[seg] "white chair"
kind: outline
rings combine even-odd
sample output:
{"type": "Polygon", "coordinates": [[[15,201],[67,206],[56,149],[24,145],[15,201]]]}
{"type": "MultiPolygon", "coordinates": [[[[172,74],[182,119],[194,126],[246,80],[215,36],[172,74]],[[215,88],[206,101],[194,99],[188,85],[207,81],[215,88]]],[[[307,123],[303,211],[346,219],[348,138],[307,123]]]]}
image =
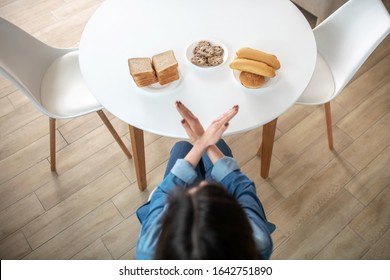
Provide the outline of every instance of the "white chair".
{"type": "Polygon", "coordinates": [[[333,140],[330,101],[339,95],[368,57],[390,32],[390,17],[388,12],[381,0],[350,0],[341,7],[315,28],[313,30],[318,48],[317,60],[313,76],[307,88],[297,102],[297,104],[312,105],[320,105],[324,104],[325,109],[329,148],[333,150],[333,140]]]}
{"type": "Polygon", "coordinates": [[[78,53],[78,49],[62,49],[50,47],[3,18],[0,18],[0,73],[2,74],[12,82],[30,99],[41,112],[49,117],[50,121],[50,148],[51,170],[56,172],[56,140],[55,136],[56,126],[56,119],[71,118],[78,117],[96,111],[122,149],[128,158],[132,157],[129,151],[104,113],[102,107],[88,90],[83,79],[79,66],[78,53]]]}

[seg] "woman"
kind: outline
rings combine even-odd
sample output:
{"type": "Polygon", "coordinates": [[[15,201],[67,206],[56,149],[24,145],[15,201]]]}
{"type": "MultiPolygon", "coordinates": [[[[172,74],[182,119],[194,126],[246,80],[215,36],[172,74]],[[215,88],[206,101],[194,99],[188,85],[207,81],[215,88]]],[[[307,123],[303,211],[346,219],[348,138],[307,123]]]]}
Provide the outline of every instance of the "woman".
{"type": "Polygon", "coordinates": [[[221,138],[230,121],[238,112],[238,106],[235,106],[217,119],[205,130],[191,111],[178,101],[175,106],[182,117],[182,125],[193,144],[183,141],[177,142],[172,149],[163,180],[153,193],[149,201],[137,210],[137,214],[142,226],[136,250],[136,259],[269,259],[272,252],[272,246],[271,233],[275,230],[275,226],[267,221],[262,205],[256,194],[254,183],[241,172],[228,146],[221,138]]]}

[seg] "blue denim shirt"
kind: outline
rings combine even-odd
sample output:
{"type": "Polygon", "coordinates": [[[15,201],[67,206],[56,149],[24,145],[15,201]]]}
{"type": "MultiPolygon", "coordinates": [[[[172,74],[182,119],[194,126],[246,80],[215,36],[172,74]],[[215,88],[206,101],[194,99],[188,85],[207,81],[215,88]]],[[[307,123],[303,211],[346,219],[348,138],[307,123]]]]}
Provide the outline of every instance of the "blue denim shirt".
{"type": "MultiPolygon", "coordinates": [[[[275,225],[267,221],[262,205],[256,194],[256,190],[253,182],[245,175],[240,170],[234,158],[224,156],[216,162],[211,173],[210,179],[223,185],[238,201],[243,208],[248,217],[253,230],[254,239],[258,250],[265,259],[269,259],[272,252],[273,245],[271,237],[271,233],[275,230],[275,225]]],[[[139,208],[136,213],[139,220],[142,225],[138,241],[136,247],[136,259],[153,259],[161,229],[162,218],[167,206],[167,199],[170,191],[179,186],[184,188],[192,186],[194,182],[199,181],[197,174],[191,165],[185,159],[179,159],[170,172],[152,194],[151,199],[139,208]]]]}

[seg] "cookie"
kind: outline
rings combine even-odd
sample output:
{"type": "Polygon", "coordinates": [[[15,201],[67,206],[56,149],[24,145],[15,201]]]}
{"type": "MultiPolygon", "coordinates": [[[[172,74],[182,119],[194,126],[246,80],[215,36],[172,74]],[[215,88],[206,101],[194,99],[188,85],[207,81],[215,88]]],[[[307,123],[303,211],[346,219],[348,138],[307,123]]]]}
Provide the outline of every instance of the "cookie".
{"type": "Polygon", "coordinates": [[[193,53],[193,54],[197,54],[198,53],[200,48],[203,47],[210,47],[211,45],[212,44],[208,41],[204,40],[200,41],[199,41],[195,47],[193,53]]]}
{"type": "Polygon", "coordinates": [[[214,54],[214,55],[218,56],[222,56],[223,55],[223,51],[224,51],[222,47],[220,46],[213,46],[214,54]]]}
{"type": "Polygon", "coordinates": [[[203,46],[201,47],[200,47],[197,53],[198,54],[205,56],[207,58],[214,56],[214,50],[212,46],[203,46]]]}
{"type": "Polygon", "coordinates": [[[191,58],[191,62],[196,65],[199,66],[207,66],[207,58],[201,55],[197,54],[196,54],[191,58]]]}
{"type": "Polygon", "coordinates": [[[207,58],[207,64],[210,66],[216,66],[222,64],[223,60],[222,56],[214,56],[207,58]]]}

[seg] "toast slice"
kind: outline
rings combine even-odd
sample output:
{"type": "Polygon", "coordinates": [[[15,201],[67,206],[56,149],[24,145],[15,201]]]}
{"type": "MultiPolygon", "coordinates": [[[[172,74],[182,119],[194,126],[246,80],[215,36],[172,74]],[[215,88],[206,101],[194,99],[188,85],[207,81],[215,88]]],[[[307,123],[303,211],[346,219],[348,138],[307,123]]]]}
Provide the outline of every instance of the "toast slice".
{"type": "Polygon", "coordinates": [[[130,68],[130,73],[134,80],[137,85],[137,86],[141,87],[156,83],[158,80],[155,72],[152,66],[150,58],[129,58],[128,60],[129,70],[130,68]]]}
{"type": "Polygon", "coordinates": [[[157,75],[158,76],[159,76],[165,72],[174,69],[178,67],[178,63],[176,59],[172,50],[168,50],[168,51],[155,55],[152,58],[152,63],[157,75]]]}
{"type": "Polygon", "coordinates": [[[146,58],[130,58],[128,59],[128,63],[130,71],[130,74],[133,76],[137,76],[147,74],[154,73],[150,58],[144,57],[146,58]]]}

